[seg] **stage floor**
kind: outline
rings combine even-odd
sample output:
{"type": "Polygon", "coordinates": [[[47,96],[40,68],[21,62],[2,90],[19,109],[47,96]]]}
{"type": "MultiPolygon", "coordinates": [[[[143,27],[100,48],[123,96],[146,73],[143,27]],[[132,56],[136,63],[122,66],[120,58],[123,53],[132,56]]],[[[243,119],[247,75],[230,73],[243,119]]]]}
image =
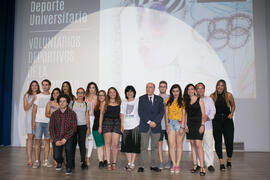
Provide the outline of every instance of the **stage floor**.
{"type": "MultiPolygon", "coordinates": [[[[246,180],[250,179],[255,180],[270,179],[270,153],[240,152],[234,152],[233,158],[232,169],[221,172],[219,170],[219,165],[216,158],[215,165],[216,170],[213,174],[207,171],[206,177],[200,177],[199,174],[193,174],[189,171],[192,167],[191,155],[190,152],[184,152],[181,163],[181,170],[180,174],[172,174],[167,170],[163,170],[160,173],[152,172],[146,167],[144,173],[137,173],[137,169],[132,172],[127,172],[123,169],[126,163],[126,159],[123,153],[119,153],[118,160],[118,169],[113,171],[109,171],[105,169],[99,169],[98,166],[96,151],[94,149],[91,158],[91,164],[88,170],[81,170],[79,160],[79,151],[77,151],[76,158],[76,167],[72,175],[67,176],[64,169],[60,172],[56,172],[54,168],[46,168],[42,167],[38,169],[27,168],[26,161],[27,161],[25,148],[11,147],[0,147],[0,179],[3,180],[44,180],[59,180],[59,178],[68,179],[80,179],[111,180],[115,180],[131,178],[136,180],[149,179],[162,180],[173,179],[183,179],[187,180],[204,179],[239,179],[246,180]]],[[[163,159],[167,160],[167,152],[164,152],[165,158],[163,159]]]]}

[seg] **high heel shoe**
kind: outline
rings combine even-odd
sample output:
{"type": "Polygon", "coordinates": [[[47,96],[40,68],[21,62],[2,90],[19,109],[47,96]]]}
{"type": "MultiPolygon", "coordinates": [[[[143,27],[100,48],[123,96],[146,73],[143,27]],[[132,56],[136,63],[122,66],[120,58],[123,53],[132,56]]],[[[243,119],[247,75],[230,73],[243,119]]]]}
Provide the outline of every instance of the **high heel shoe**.
{"type": "Polygon", "coordinates": [[[225,165],[224,164],[220,164],[220,169],[221,171],[225,171],[225,165]]]}
{"type": "Polygon", "coordinates": [[[108,163],[107,166],[107,170],[111,171],[112,169],[111,163],[108,163]]]}
{"type": "Polygon", "coordinates": [[[198,171],[198,167],[197,164],[194,164],[192,169],[191,170],[190,169],[191,173],[196,173],[198,171]]]}
{"type": "Polygon", "coordinates": [[[117,163],[112,163],[112,170],[116,170],[117,169],[116,164],[117,163]]]}
{"type": "Polygon", "coordinates": [[[227,165],[226,163],[227,168],[231,168],[232,166],[231,162],[227,161],[227,165]]]}
{"type": "Polygon", "coordinates": [[[200,176],[205,176],[206,174],[205,168],[203,167],[201,167],[200,170],[200,176]]]}

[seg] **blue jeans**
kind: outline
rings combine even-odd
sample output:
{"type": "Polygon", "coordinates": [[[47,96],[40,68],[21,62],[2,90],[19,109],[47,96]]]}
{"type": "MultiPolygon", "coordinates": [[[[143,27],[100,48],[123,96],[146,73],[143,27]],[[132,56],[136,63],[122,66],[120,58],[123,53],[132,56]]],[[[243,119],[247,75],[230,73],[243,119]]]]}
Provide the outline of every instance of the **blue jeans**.
{"type": "Polygon", "coordinates": [[[42,135],[44,134],[44,139],[48,139],[50,138],[49,133],[49,123],[46,123],[36,122],[35,138],[36,139],[42,139],[42,135]]]}
{"type": "Polygon", "coordinates": [[[176,132],[180,129],[181,125],[178,120],[169,120],[169,123],[170,129],[176,132]]]}

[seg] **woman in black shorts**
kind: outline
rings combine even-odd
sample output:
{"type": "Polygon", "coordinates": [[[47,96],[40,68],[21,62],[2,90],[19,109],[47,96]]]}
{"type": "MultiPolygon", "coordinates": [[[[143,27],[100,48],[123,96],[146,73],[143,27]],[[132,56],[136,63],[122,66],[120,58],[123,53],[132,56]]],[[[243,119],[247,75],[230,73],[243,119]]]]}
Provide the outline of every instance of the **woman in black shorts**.
{"type": "Polygon", "coordinates": [[[105,105],[101,110],[100,115],[100,120],[99,133],[103,133],[104,137],[106,153],[108,164],[107,166],[108,170],[114,170],[116,169],[116,165],[118,150],[118,146],[121,133],[121,129],[120,110],[121,100],[118,91],[113,87],[112,87],[108,89],[107,95],[107,99],[105,105]],[[113,159],[112,164],[110,158],[111,150],[112,148],[112,157],[113,159]]]}

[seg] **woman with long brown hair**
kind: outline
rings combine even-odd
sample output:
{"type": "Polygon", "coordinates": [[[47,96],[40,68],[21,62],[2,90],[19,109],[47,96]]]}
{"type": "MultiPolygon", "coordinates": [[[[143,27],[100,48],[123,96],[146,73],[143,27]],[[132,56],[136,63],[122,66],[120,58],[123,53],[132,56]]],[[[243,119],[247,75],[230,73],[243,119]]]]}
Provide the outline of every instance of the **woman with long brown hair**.
{"type": "Polygon", "coordinates": [[[224,138],[226,148],[227,156],[227,168],[231,168],[231,161],[233,150],[234,129],[233,116],[235,109],[235,104],[233,96],[230,92],[227,91],[227,88],[225,80],[220,79],[217,83],[215,92],[211,94],[211,98],[214,100],[216,109],[216,114],[214,119],[213,120],[213,134],[215,141],[215,149],[220,162],[220,170],[224,171],[225,169],[222,152],[222,136],[223,134],[224,138]]]}
{"type": "Polygon", "coordinates": [[[28,90],[24,96],[24,109],[26,113],[25,129],[27,136],[27,143],[26,147],[27,153],[28,162],[27,164],[30,168],[32,165],[32,148],[33,144],[34,134],[32,126],[32,110],[34,102],[36,99],[36,95],[40,93],[40,87],[37,81],[35,80],[30,83],[28,90]]]}
{"type": "Polygon", "coordinates": [[[200,163],[200,175],[203,176],[206,174],[204,166],[204,153],[202,145],[202,141],[204,133],[204,125],[206,120],[205,117],[205,109],[203,99],[200,98],[196,96],[195,91],[195,86],[192,84],[188,84],[185,89],[184,92],[184,98],[187,121],[186,122],[185,129],[187,133],[187,139],[190,140],[191,147],[193,160],[193,167],[191,170],[192,174],[193,173],[197,172],[198,165],[197,164],[197,155],[198,155],[200,163]]]}
{"type": "MultiPolygon", "coordinates": [[[[89,82],[86,89],[85,100],[86,104],[87,103],[89,109],[89,113],[90,129],[94,128],[93,127],[93,123],[95,118],[94,113],[94,109],[97,103],[98,87],[96,83],[92,82],[89,82]]],[[[94,144],[93,134],[91,132],[88,137],[87,135],[86,144],[87,151],[86,160],[87,164],[90,165],[89,160],[91,156],[92,151],[94,144]]]]}
{"type": "MultiPolygon", "coordinates": [[[[57,103],[57,99],[61,92],[62,91],[58,88],[54,88],[51,94],[51,97],[49,102],[47,103],[45,112],[45,116],[49,118],[51,117],[52,113],[56,111],[59,107],[59,104],[57,103]]],[[[54,157],[53,154],[53,148],[51,148],[51,153],[52,157],[54,157]]],[[[57,166],[57,162],[54,160],[55,167],[57,166]]],[[[51,147],[53,142],[52,138],[51,137],[51,147]]],[[[62,153],[63,155],[64,158],[64,153],[62,153]]]]}
{"type": "Polygon", "coordinates": [[[117,90],[113,87],[112,87],[108,89],[107,95],[107,99],[105,105],[101,110],[100,116],[99,133],[103,133],[105,142],[106,155],[108,163],[107,167],[109,171],[110,170],[114,170],[116,169],[116,165],[118,150],[118,146],[121,133],[121,128],[120,111],[121,99],[117,90]],[[113,161],[111,165],[111,161],[110,158],[111,149],[112,149],[112,153],[113,161]]]}
{"type": "Polygon", "coordinates": [[[170,92],[170,96],[165,101],[165,111],[166,129],[168,134],[169,146],[169,151],[171,159],[171,160],[173,164],[172,168],[169,170],[173,173],[179,173],[180,171],[180,163],[182,155],[183,142],[185,134],[184,130],[185,128],[185,123],[186,119],[185,116],[186,112],[185,110],[184,103],[182,95],[182,91],[180,85],[176,84],[175,84],[171,87],[170,92]]]}
{"type": "Polygon", "coordinates": [[[73,94],[70,82],[68,81],[64,81],[62,84],[61,89],[61,93],[68,95],[71,101],[74,101],[76,99],[74,95],[73,94]]]}
{"type": "Polygon", "coordinates": [[[107,162],[106,158],[104,138],[102,134],[98,132],[99,127],[100,111],[104,108],[107,97],[106,98],[106,93],[103,89],[98,92],[98,96],[96,104],[93,111],[94,111],[94,120],[92,129],[92,133],[95,141],[97,154],[99,162],[99,168],[102,168],[107,166],[107,162]]]}

